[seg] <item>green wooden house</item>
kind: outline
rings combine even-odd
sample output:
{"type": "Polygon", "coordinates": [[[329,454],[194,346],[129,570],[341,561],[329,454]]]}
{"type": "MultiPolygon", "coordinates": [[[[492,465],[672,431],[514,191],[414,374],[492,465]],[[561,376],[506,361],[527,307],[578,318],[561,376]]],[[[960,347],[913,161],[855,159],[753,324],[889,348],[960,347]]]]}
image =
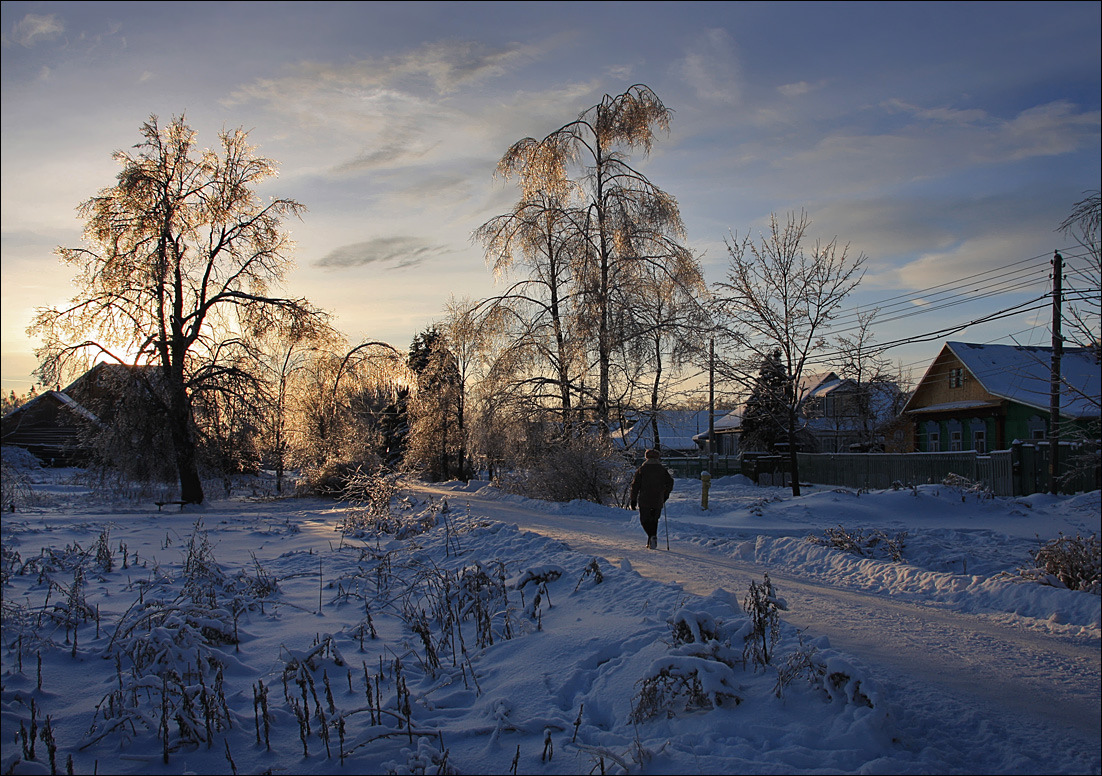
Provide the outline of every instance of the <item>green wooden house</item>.
{"type": "MultiPolygon", "coordinates": [[[[1007,448],[1015,441],[1044,440],[1048,435],[1050,408],[1052,349],[1047,347],[980,344],[947,341],[904,407],[910,449],[920,452],[948,452],[974,450],[981,453],[1007,448]]],[[[1061,358],[1060,438],[1097,438],[1100,414],[1100,366],[1096,349],[1067,348],[1061,358]]]]}

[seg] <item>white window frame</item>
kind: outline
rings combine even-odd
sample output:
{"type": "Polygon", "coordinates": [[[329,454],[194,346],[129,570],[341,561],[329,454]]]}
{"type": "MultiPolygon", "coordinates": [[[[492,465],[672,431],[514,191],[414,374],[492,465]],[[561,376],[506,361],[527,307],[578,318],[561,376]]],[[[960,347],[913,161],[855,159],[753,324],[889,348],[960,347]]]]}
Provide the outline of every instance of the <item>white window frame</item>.
{"type": "Polygon", "coordinates": [[[972,432],[973,446],[977,453],[982,454],[986,454],[986,429],[976,429],[972,432]]]}

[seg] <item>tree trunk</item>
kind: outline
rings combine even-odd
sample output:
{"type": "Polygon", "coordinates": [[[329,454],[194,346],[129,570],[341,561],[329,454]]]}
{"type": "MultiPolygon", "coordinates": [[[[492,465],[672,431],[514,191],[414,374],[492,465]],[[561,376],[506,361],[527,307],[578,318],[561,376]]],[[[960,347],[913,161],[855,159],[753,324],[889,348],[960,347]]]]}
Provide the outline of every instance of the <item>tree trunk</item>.
{"type": "Polygon", "coordinates": [[[792,495],[797,497],[801,495],[799,477],[799,471],[796,438],[796,407],[790,404],[788,429],[789,433],[789,452],[792,495]]]}
{"type": "Polygon", "coordinates": [[[196,448],[190,425],[190,416],[185,407],[179,407],[180,399],[174,396],[169,418],[170,430],[173,443],[180,486],[180,500],[189,503],[203,503],[204,495],[201,480],[199,475],[196,448]]]}
{"type": "Polygon", "coordinates": [[[662,370],[661,347],[660,340],[656,338],[655,343],[655,374],[651,392],[650,403],[654,449],[661,450],[661,445],[658,418],[658,405],[659,391],[661,383],[662,370]]]}

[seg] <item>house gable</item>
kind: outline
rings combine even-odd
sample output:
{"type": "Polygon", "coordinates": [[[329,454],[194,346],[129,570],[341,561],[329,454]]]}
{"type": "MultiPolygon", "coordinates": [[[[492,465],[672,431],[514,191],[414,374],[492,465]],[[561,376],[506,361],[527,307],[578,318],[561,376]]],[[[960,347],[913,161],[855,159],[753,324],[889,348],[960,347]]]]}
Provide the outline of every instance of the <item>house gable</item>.
{"type": "Polygon", "coordinates": [[[98,420],[93,414],[64,393],[57,391],[47,391],[5,415],[2,422],[2,444],[23,447],[46,463],[66,465],[84,460],[85,453],[81,445],[81,435],[88,424],[98,420]]]}
{"type": "Polygon", "coordinates": [[[947,343],[930,366],[905,406],[904,413],[910,413],[943,409],[966,409],[973,406],[977,408],[999,406],[1002,399],[989,391],[947,343]]]}

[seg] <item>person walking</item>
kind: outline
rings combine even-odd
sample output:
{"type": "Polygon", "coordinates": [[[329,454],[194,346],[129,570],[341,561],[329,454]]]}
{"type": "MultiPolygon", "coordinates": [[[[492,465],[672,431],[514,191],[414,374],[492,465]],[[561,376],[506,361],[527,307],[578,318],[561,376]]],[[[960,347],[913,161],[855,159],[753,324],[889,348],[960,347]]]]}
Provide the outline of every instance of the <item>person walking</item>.
{"type": "Polygon", "coordinates": [[[663,506],[671,494],[674,483],[673,477],[662,464],[659,451],[655,449],[647,449],[644,462],[636,471],[632,480],[630,492],[630,506],[634,511],[638,506],[640,523],[647,535],[647,548],[657,550],[657,534],[659,521],[663,506]]]}

